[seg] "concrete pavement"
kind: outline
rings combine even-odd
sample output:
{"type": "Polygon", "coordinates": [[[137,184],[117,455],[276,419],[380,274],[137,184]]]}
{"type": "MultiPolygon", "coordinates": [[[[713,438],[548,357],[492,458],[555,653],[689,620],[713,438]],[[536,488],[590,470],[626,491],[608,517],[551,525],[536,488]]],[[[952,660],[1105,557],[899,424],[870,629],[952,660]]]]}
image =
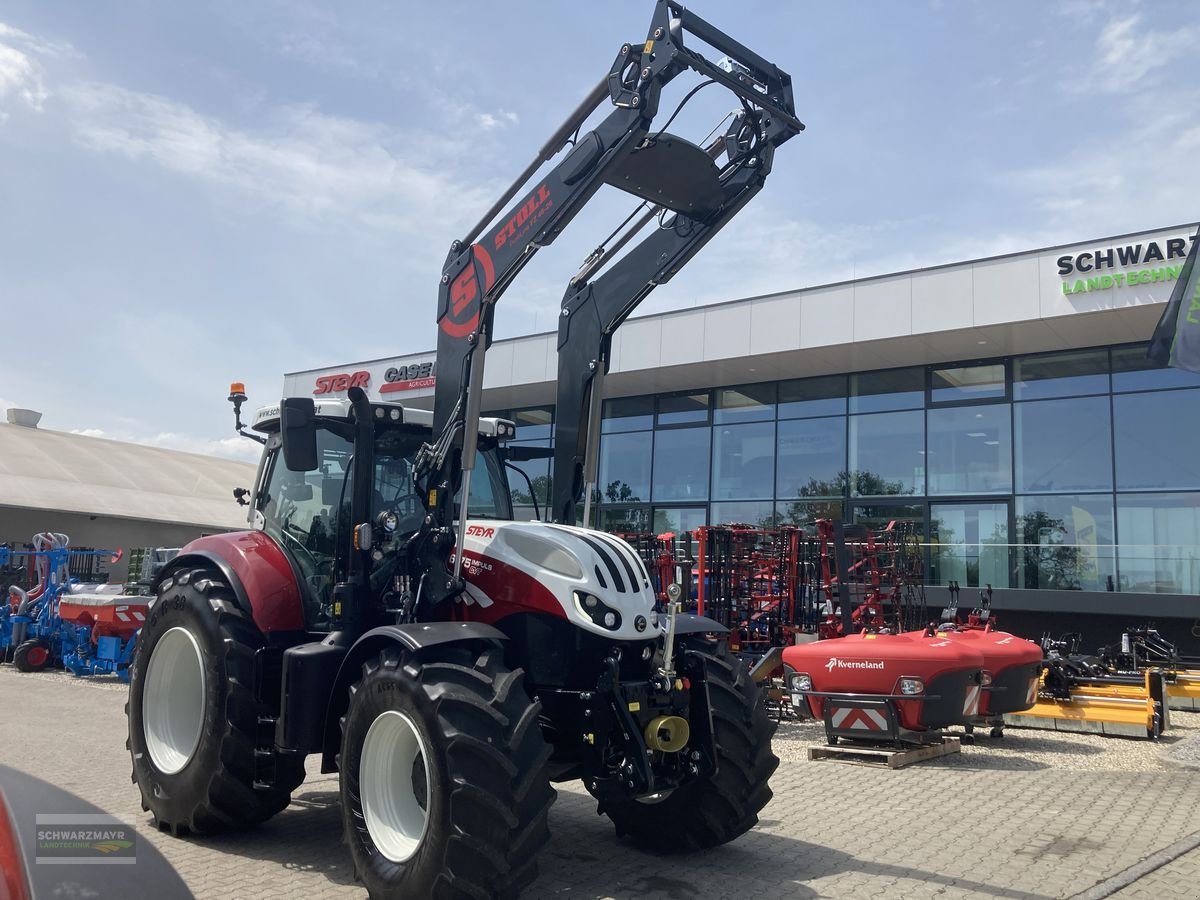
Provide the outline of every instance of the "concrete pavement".
{"type": "MultiPolygon", "coordinates": [[[[576,785],[562,786],[551,814],[552,839],[541,858],[541,876],[526,896],[596,898],[791,897],[868,898],[1063,898],[1086,894],[1125,897],[1200,896],[1200,844],[1200,781],[1180,770],[1150,765],[1143,772],[1103,768],[1103,748],[1071,736],[1010,731],[1000,751],[965,747],[963,753],[896,771],[803,759],[803,746],[819,736],[814,727],[785,724],[776,738],[785,759],[773,781],[775,796],[756,831],[717,851],[676,857],[647,856],[617,839],[608,821],[596,815],[594,801],[576,785]]],[[[313,775],[299,788],[289,809],[258,829],[212,837],[176,839],[153,830],[129,778],[122,686],[52,674],[25,676],[3,666],[0,670],[0,762],[49,780],[137,826],[141,836],[161,850],[199,898],[340,898],[366,895],[354,882],[341,835],[336,776],[313,775]]],[[[1180,714],[1187,728],[1195,730],[1200,714],[1180,714]]],[[[1132,745],[1114,737],[1113,749],[1120,752],[1132,745]]]]}

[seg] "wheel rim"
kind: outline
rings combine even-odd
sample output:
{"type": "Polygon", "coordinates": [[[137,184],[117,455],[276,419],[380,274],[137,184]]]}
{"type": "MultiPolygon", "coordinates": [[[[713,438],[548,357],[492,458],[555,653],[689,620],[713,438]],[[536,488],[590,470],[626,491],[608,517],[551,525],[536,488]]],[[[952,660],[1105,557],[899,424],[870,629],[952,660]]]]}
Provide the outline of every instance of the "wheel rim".
{"type": "Polygon", "coordinates": [[[427,830],[430,799],[430,780],[425,743],[413,722],[406,714],[396,711],[385,711],[373,721],[364,739],[359,773],[360,793],[364,818],[369,836],[381,854],[393,863],[403,863],[415,854],[427,830]]]}
{"type": "Polygon", "coordinates": [[[203,657],[195,637],[184,627],[172,627],[155,644],[148,666],[142,702],[142,720],[147,749],[154,765],[164,774],[175,774],[182,770],[193,757],[203,730],[206,702],[206,691],[203,657]]]}
{"type": "Polygon", "coordinates": [[[30,648],[26,654],[26,661],[31,667],[38,668],[42,667],[47,661],[49,654],[47,648],[40,645],[36,645],[30,648]]]}
{"type": "Polygon", "coordinates": [[[674,793],[674,788],[642,796],[636,798],[637,802],[646,805],[656,805],[665,801],[674,793]]]}

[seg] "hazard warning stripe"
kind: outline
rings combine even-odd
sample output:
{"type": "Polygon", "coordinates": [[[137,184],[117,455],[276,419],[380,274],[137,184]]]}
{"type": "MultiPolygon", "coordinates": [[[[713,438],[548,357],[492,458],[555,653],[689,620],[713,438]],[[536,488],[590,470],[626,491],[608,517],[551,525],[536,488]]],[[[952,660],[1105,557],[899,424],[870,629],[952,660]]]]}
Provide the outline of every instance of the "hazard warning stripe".
{"type": "Polygon", "coordinates": [[[831,718],[832,727],[849,730],[859,730],[882,731],[887,730],[887,717],[881,712],[874,709],[854,707],[836,708],[832,711],[831,718]]]}
{"type": "Polygon", "coordinates": [[[979,686],[973,686],[969,688],[963,708],[963,714],[966,716],[974,716],[978,714],[980,695],[981,690],[979,686]]]}
{"type": "Polygon", "coordinates": [[[1034,676],[1030,682],[1026,700],[1027,704],[1032,706],[1037,702],[1037,698],[1040,680],[1038,676],[1034,676]]]}

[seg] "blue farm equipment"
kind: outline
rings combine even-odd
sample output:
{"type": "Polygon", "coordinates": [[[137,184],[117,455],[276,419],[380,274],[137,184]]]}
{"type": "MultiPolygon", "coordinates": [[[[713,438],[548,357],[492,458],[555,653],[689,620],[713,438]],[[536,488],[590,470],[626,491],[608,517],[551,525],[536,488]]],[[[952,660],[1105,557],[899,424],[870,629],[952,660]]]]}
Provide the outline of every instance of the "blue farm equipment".
{"type": "Polygon", "coordinates": [[[145,621],[146,606],[151,598],[143,595],[125,595],[117,585],[105,586],[92,590],[70,590],[59,598],[61,657],[64,667],[77,676],[115,673],[123,681],[128,681],[130,664],[135,650],[137,633],[145,621]]]}
{"type": "MultiPolygon", "coordinates": [[[[70,550],[68,538],[65,534],[46,532],[34,536],[31,550],[13,551],[0,546],[0,567],[7,566],[13,557],[23,557],[31,560],[37,583],[27,591],[15,586],[8,588],[8,602],[0,604],[0,659],[13,662],[21,671],[35,672],[64,661],[67,655],[78,655],[86,643],[96,644],[92,634],[93,620],[63,622],[60,609],[63,598],[75,595],[92,596],[85,593],[88,588],[105,590],[104,585],[82,585],[71,574],[71,568],[90,557],[109,556],[114,563],[121,558],[121,551],[95,550],[70,550]],[[87,636],[79,634],[82,626],[87,636]]],[[[119,657],[125,651],[123,647],[116,652],[119,657]]],[[[128,642],[132,645],[132,632],[128,642]]]]}

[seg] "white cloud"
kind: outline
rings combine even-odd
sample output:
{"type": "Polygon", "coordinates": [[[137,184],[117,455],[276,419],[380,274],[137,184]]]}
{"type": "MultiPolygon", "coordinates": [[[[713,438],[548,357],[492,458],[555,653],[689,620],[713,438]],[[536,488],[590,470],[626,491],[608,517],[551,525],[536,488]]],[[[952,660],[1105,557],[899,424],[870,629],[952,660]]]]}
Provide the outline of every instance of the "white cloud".
{"type": "Polygon", "coordinates": [[[476,124],[485,130],[490,130],[520,123],[517,113],[502,110],[498,110],[496,113],[482,112],[476,114],[476,124]]]}
{"type": "Polygon", "coordinates": [[[252,440],[238,436],[216,439],[199,437],[171,432],[148,434],[123,429],[113,431],[97,428],[72,429],[70,433],[90,437],[118,441],[187,452],[208,456],[214,456],[248,462],[257,462],[262,447],[252,440]]]}
{"type": "Polygon", "coordinates": [[[1193,25],[1176,25],[1158,30],[1143,25],[1141,15],[1137,14],[1109,20],[1101,29],[1087,67],[1070,75],[1064,86],[1070,93],[1130,94],[1144,89],[1155,82],[1154,75],[1197,44],[1200,34],[1200,28],[1193,25]]]}
{"type": "Polygon", "coordinates": [[[461,208],[477,208],[485,203],[481,189],[456,182],[443,171],[408,156],[410,146],[424,144],[414,136],[376,123],[326,115],[310,107],[288,107],[277,110],[260,130],[240,129],[171,99],[91,81],[60,90],[77,143],[93,151],[154,164],[168,171],[203,182],[246,201],[268,205],[308,224],[341,224],[347,221],[420,235],[448,233],[461,208]]]}
{"type": "Polygon", "coordinates": [[[686,295],[693,306],[893,272],[900,269],[950,261],[934,251],[899,256],[880,254],[880,246],[908,245],[903,236],[930,225],[929,217],[915,217],[901,221],[881,220],[864,224],[830,225],[826,223],[791,218],[775,204],[759,201],[740,213],[736,224],[727,227],[702,252],[695,263],[662,290],[657,302],[651,299],[639,313],[680,306],[678,299],[686,295]]]}
{"type": "Polygon", "coordinates": [[[279,37],[275,49],[280,55],[309,64],[353,74],[364,74],[364,68],[355,54],[348,48],[339,42],[315,37],[311,34],[297,33],[287,33],[279,37]]]}
{"type": "MultiPolygon", "coordinates": [[[[11,97],[17,98],[30,108],[40,113],[48,94],[44,84],[43,69],[29,54],[23,52],[11,44],[3,42],[4,36],[0,32],[0,104],[11,97]]],[[[6,121],[9,115],[1,108],[0,113],[6,121]]]]}
{"type": "Polygon", "coordinates": [[[34,111],[41,112],[50,94],[46,86],[46,74],[40,58],[74,57],[78,55],[70,43],[48,41],[0,21],[0,125],[4,124],[11,115],[3,109],[3,103],[6,99],[15,98],[34,111]]]}
{"type": "Polygon", "coordinates": [[[62,57],[78,57],[79,55],[75,48],[68,42],[46,40],[0,21],[0,40],[12,45],[21,46],[33,53],[41,56],[62,57]]]}
{"type": "Polygon", "coordinates": [[[1126,112],[1128,119],[1115,117],[1106,137],[1096,134],[1078,150],[1049,164],[1009,172],[999,180],[1002,185],[1028,194],[1034,204],[1045,213],[1044,222],[1059,234],[1073,232],[1077,234],[1116,232],[1196,220],[1200,214],[1193,199],[1200,191],[1200,174],[1193,163],[1200,148],[1200,126],[1195,125],[1192,111],[1200,101],[1200,90],[1160,96],[1160,107],[1154,116],[1141,117],[1135,107],[1126,112]]]}
{"type": "Polygon", "coordinates": [[[1112,7],[1110,0],[1061,0],[1053,8],[1056,14],[1062,17],[1071,19],[1086,24],[1091,22],[1101,15],[1110,11],[1112,7]]]}

